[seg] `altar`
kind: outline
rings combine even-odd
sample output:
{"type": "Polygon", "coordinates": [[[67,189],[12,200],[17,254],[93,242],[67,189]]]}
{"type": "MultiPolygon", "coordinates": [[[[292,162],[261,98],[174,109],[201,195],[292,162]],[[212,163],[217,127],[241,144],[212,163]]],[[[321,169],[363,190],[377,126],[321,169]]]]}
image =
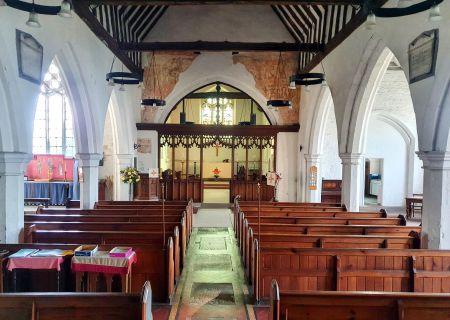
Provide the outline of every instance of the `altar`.
{"type": "Polygon", "coordinates": [[[61,206],[66,204],[67,199],[76,200],[80,200],[80,185],[78,181],[78,163],[76,159],[70,158],[65,158],[64,155],[50,155],[44,154],[42,155],[33,155],[33,159],[29,162],[25,173],[26,181],[24,181],[24,198],[29,199],[28,204],[35,205],[41,204],[40,201],[33,203],[32,199],[50,199],[48,204],[54,206],[61,206]]]}
{"type": "Polygon", "coordinates": [[[50,198],[49,204],[53,206],[58,206],[65,205],[67,198],[74,200],[79,200],[80,187],[78,182],[46,182],[24,181],[24,198],[50,198]]]}

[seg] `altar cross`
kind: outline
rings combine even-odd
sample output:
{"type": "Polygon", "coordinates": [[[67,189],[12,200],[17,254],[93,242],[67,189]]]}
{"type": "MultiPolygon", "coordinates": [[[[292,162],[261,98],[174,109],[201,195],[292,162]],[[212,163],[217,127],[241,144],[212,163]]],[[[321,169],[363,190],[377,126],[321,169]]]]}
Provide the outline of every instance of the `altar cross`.
{"type": "Polygon", "coordinates": [[[219,154],[219,150],[221,146],[219,142],[216,142],[213,146],[216,150],[216,156],[217,158],[219,154]]]}

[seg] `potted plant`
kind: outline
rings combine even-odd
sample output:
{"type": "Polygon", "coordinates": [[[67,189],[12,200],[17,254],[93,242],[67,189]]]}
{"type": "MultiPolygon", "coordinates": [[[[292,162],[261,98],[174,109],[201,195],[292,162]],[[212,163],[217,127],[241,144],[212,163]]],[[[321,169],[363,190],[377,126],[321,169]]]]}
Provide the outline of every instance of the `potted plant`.
{"type": "Polygon", "coordinates": [[[133,167],[127,167],[121,170],[120,169],[121,180],[122,182],[130,184],[129,185],[129,199],[132,200],[132,185],[137,183],[141,180],[140,179],[139,173],[137,169],[133,167]]]}

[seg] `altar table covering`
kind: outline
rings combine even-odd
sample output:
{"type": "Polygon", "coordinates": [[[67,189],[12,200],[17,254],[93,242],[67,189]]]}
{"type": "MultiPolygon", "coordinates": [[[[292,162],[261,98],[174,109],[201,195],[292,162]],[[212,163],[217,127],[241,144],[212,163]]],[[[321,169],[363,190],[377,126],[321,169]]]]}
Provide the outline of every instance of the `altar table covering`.
{"type": "Polygon", "coordinates": [[[66,189],[68,186],[68,196],[73,200],[79,200],[79,183],[67,182],[42,182],[24,181],[24,198],[50,198],[50,205],[65,205],[66,195],[66,189]]]}
{"type": "Polygon", "coordinates": [[[72,259],[72,271],[77,272],[92,272],[101,273],[116,274],[125,275],[130,273],[131,268],[132,264],[137,262],[137,257],[134,251],[129,257],[125,258],[114,257],[110,257],[108,251],[97,251],[93,257],[81,256],[74,256],[72,259]]]}
{"type": "Polygon", "coordinates": [[[10,272],[14,269],[43,269],[48,270],[55,269],[58,271],[62,270],[60,265],[63,263],[63,257],[53,257],[13,257],[8,259],[7,268],[10,272]]]}

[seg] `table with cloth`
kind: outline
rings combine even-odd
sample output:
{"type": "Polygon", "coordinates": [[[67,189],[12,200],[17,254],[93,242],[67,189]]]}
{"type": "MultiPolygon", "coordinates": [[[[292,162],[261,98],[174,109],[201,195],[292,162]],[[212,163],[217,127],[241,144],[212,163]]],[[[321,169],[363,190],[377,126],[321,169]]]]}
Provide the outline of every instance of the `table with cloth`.
{"type": "Polygon", "coordinates": [[[61,289],[60,282],[61,266],[64,261],[64,256],[41,256],[37,257],[31,256],[27,256],[25,257],[12,257],[8,258],[7,265],[7,270],[13,273],[13,281],[12,288],[14,292],[18,292],[17,281],[17,274],[16,269],[39,270],[56,270],[56,286],[58,293],[61,289]]]}
{"type": "Polygon", "coordinates": [[[137,262],[137,257],[135,251],[127,257],[110,257],[109,252],[107,251],[98,251],[92,256],[74,256],[72,259],[72,271],[76,273],[76,290],[80,292],[82,291],[95,292],[97,291],[97,280],[102,273],[106,279],[106,292],[112,292],[113,277],[119,275],[121,279],[121,292],[130,293],[131,283],[132,265],[137,262]]]}
{"type": "Polygon", "coordinates": [[[24,181],[24,198],[50,198],[50,205],[56,206],[59,205],[65,205],[67,198],[71,198],[73,200],[79,200],[79,182],[46,182],[24,181]]]}

